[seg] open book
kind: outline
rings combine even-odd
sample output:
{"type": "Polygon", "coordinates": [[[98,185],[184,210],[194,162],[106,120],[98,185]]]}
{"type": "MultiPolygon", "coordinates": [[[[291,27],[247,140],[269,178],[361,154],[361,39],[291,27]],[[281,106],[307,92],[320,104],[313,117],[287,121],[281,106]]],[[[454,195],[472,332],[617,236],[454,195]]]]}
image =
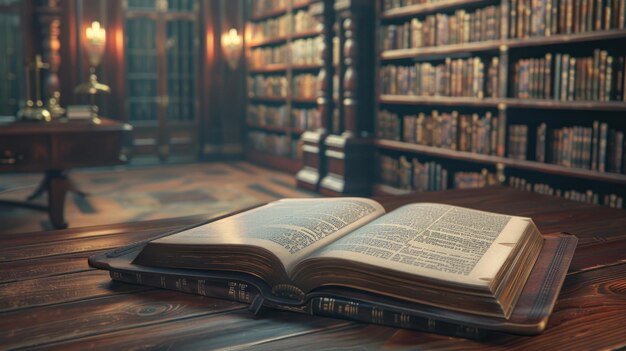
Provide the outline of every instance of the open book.
{"type": "Polygon", "coordinates": [[[540,234],[532,219],[486,212],[435,203],[418,203],[407,205],[386,214],[382,206],[373,200],[362,198],[333,198],[329,199],[284,199],[213,222],[159,238],[138,246],[90,258],[92,266],[111,270],[113,279],[158,286],[202,294],[222,280],[230,290],[221,296],[272,307],[291,309],[298,306],[306,313],[336,315],[385,324],[382,313],[410,313],[416,317],[431,318],[438,314],[445,323],[459,323],[471,327],[531,334],[543,329],[561,285],[576,243],[574,236],[554,236],[551,241],[540,234]],[[350,304],[373,309],[365,318],[358,318],[359,311],[346,312],[350,304]],[[335,312],[337,301],[347,303],[335,312]],[[184,278],[168,285],[167,280],[184,278]],[[558,260],[553,259],[559,249],[558,260]]]}

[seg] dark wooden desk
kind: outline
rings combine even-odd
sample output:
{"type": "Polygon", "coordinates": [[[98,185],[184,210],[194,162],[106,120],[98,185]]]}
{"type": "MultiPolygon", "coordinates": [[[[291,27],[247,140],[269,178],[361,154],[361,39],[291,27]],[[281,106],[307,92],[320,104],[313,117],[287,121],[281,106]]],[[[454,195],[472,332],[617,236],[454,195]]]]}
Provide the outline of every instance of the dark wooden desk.
{"type": "Polygon", "coordinates": [[[585,350],[611,349],[626,346],[626,211],[601,207],[503,188],[456,190],[443,193],[427,193],[383,200],[388,210],[411,201],[434,201],[533,217],[543,233],[567,231],[579,236],[579,246],[547,329],[543,334],[533,337],[502,335],[484,342],[453,338],[433,334],[271,310],[259,317],[252,316],[245,305],[229,301],[121,283],[112,283],[107,272],[88,268],[86,258],[91,254],[155,236],[166,231],[211,219],[204,216],[17,235],[0,236],[0,347],[9,349],[34,346],[62,350],[151,348],[168,349],[207,349],[220,348],[243,349],[332,349],[353,347],[379,349],[425,349],[494,350],[498,349],[585,350]]]}
{"type": "Polygon", "coordinates": [[[67,176],[67,171],[76,168],[124,164],[126,159],[123,150],[125,134],[133,130],[130,125],[103,118],[100,124],[94,124],[89,121],[79,121],[65,122],[58,120],[49,123],[29,122],[17,122],[0,125],[0,172],[45,172],[44,178],[40,186],[28,200],[48,192],[48,206],[41,206],[28,202],[2,202],[49,212],[50,220],[55,228],[60,229],[67,227],[63,214],[65,198],[68,189],[73,189],[72,184],[67,176]]]}

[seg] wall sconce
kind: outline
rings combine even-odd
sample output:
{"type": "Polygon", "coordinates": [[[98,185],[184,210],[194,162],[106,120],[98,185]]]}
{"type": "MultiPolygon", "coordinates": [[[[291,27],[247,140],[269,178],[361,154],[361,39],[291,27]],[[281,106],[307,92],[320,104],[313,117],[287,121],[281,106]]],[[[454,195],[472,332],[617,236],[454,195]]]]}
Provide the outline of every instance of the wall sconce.
{"type": "Polygon", "coordinates": [[[242,38],[235,28],[231,28],[227,32],[222,34],[221,40],[222,48],[226,61],[230,68],[234,70],[236,69],[241,55],[243,43],[242,38]]]}
{"type": "Polygon", "coordinates": [[[96,68],[101,62],[105,47],[106,41],[106,31],[97,20],[91,23],[91,27],[86,28],[84,45],[90,65],[90,74],[89,81],[81,84],[75,88],[75,93],[80,94],[90,94],[92,118],[92,122],[99,123],[98,112],[98,108],[95,103],[95,95],[102,92],[110,93],[110,87],[97,81],[96,68]]]}

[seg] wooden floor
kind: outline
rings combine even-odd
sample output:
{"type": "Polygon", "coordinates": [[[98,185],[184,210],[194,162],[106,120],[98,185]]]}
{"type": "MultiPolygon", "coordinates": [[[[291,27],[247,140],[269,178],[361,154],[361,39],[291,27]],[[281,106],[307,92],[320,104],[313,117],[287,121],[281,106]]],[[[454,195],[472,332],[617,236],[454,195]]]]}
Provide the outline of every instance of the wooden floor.
{"type": "MultiPolygon", "coordinates": [[[[73,171],[70,176],[78,188],[89,193],[86,197],[71,193],[67,196],[65,207],[66,218],[71,228],[202,214],[210,214],[237,209],[286,197],[312,197],[312,193],[295,188],[294,176],[242,162],[220,162],[138,167],[126,167],[73,171]]],[[[23,208],[0,205],[0,234],[32,232],[52,229],[46,213],[23,208]]],[[[43,176],[39,174],[1,174],[0,179],[0,199],[21,201],[33,192],[43,176]]],[[[45,205],[45,195],[34,202],[45,205]]]]}

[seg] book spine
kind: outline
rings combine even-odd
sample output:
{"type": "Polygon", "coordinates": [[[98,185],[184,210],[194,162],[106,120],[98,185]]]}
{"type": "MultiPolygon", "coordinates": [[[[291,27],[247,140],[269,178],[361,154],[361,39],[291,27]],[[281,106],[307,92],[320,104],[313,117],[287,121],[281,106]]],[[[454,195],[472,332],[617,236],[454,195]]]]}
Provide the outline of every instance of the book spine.
{"type": "Polygon", "coordinates": [[[323,297],[318,297],[311,299],[308,308],[309,314],[337,318],[382,325],[407,329],[417,330],[480,340],[485,338],[489,333],[481,329],[466,325],[447,322],[437,320],[391,309],[384,309],[374,304],[353,301],[346,299],[323,297]]]}
{"type": "Polygon", "coordinates": [[[230,300],[245,303],[251,303],[260,292],[253,286],[246,282],[237,280],[217,279],[202,279],[190,277],[183,277],[165,274],[138,272],[130,272],[119,270],[111,270],[110,275],[113,280],[134,284],[142,285],[200,295],[230,300]]]}

